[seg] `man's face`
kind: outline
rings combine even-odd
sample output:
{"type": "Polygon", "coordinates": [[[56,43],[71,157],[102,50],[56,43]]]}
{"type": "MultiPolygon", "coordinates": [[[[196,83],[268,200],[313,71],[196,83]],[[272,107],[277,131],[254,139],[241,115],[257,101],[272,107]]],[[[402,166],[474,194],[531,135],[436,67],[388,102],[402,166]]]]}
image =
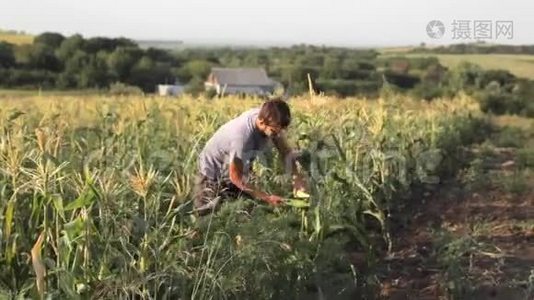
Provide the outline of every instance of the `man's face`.
{"type": "Polygon", "coordinates": [[[266,132],[265,130],[266,135],[272,138],[272,137],[276,137],[281,134],[284,130],[285,129],[278,125],[273,126],[269,125],[266,126],[266,132]]]}
{"type": "Polygon", "coordinates": [[[269,124],[268,123],[261,120],[261,122],[263,126],[262,130],[265,135],[271,138],[279,136],[279,135],[286,129],[279,125],[275,125],[269,124]]]}

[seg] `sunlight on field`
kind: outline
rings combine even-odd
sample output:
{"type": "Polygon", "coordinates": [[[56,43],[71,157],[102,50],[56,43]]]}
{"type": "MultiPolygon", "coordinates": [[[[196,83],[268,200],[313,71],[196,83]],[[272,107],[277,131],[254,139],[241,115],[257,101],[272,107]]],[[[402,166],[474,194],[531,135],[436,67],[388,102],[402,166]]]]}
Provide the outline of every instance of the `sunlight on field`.
{"type": "Polygon", "coordinates": [[[0,41],[4,41],[12,44],[19,45],[28,44],[32,44],[33,42],[34,36],[30,35],[17,34],[5,33],[0,32],[0,41]]]}

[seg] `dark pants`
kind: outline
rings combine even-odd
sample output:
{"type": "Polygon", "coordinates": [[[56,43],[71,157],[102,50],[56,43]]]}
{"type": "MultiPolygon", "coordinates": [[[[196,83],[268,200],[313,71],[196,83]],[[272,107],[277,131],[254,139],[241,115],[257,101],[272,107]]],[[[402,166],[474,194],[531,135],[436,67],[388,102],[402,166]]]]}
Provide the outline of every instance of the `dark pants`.
{"type": "Polygon", "coordinates": [[[194,197],[194,211],[199,215],[205,215],[210,213],[218,208],[222,202],[228,199],[234,199],[242,196],[250,198],[249,194],[244,193],[236,186],[230,182],[219,180],[221,181],[215,181],[203,175],[199,174],[195,180],[194,197]]]}

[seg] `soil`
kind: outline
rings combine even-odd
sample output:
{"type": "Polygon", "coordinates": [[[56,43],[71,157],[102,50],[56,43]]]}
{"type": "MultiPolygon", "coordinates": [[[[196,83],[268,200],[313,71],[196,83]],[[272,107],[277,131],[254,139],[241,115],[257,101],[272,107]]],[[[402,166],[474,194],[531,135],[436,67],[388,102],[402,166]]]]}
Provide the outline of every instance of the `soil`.
{"type": "MultiPolygon", "coordinates": [[[[422,197],[406,210],[412,212],[403,223],[392,229],[393,249],[376,267],[375,273],[379,280],[378,289],[374,294],[383,299],[504,299],[508,300],[521,299],[534,299],[533,286],[528,284],[529,276],[534,277],[534,237],[534,175],[524,179],[526,183],[525,188],[520,193],[507,191],[500,183],[489,180],[474,188],[468,186],[457,179],[441,183],[431,192],[422,193],[422,197]],[[449,243],[460,241],[469,246],[463,251],[455,252],[458,257],[454,257],[461,271],[454,273],[453,265],[444,254],[452,248],[451,244],[446,245],[439,237],[445,231],[449,243]]],[[[511,176],[516,173],[515,155],[513,150],[501,151],[495,148],[494,155],[487,157],[482,157],[486,173],[490,179],[495,176],[511,176]]],[[[357,254],[353,254],[353,263],[358,264],[357,254]]],[[[472,149],[474,157],[479,157],[476,149],[472,149]]]]}

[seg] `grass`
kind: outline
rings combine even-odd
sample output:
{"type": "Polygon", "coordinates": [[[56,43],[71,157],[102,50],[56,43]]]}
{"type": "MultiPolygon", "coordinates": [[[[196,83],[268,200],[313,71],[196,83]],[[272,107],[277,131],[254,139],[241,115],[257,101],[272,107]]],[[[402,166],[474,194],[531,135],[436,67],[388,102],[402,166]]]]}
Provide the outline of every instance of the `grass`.
{"type": "MultiPolygon", "coordinates": [[[[477,140],[485,123],[476,103],[470,98],[441,99],[428,103],[407,98],[374,100],[322,98],[295,98],[290,102],[294,118],[288,137],[309,158],[300,161],[311,182],[310,208],[282,207],[274,209],[253,201],[238,199],[226,204],[214,215],[199,219],[191,214],[191,192],[196,171],[196,157],[211,134],[221,125],[244,110],[258,105],[262,100],[229,98],[214,101],[194,98],[124,97],[78,95],[74,96],[10,97],[1,100],[0,121],[0,297],[105,298],[267,299],[294,298],[320,289],[339,290],[353,284],[358,271],[345,254],[349,251],[364,252],[370,264],[379,253],[387,252],[391,241],[387,212],[398,206],[414,185],[423,184],[456,168],[454,156],[458,147],[477,140]]],[[[265,191],[288,196],[290,190],[278,164],[255,166],[255,173],[265,180],[259,183],[265,191]]],[[[274,162],[277,155],[269,152],[263,160],[274,162]]]]}

